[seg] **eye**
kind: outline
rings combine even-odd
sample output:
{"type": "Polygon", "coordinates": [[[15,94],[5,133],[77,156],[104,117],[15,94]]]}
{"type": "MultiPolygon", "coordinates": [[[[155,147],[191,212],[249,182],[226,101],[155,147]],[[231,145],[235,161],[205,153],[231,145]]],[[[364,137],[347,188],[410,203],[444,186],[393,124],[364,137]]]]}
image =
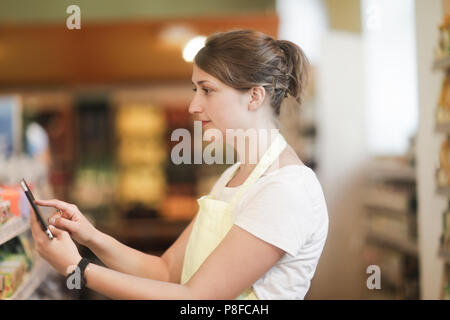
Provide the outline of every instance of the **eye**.
{"type": "Polygon", "coordinates": [[[193,89],[192,87],[192,91],[196,92],[197,90],[198,89],[194,87],[193,89]]]}
{"type": "Polygon", "coordinates": [[[211,91],[211,90],[207,88],[203,88],[203,92],[204,91],[206,95],[210,93],[211,91]]]}

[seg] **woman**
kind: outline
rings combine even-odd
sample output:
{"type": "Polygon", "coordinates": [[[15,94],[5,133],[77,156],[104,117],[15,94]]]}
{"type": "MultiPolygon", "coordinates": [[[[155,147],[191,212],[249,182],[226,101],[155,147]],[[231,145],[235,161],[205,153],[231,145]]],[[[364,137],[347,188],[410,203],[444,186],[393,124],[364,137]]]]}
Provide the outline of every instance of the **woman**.
{"type": "MultiPolygon", "coordinates": [[[[87,287],[111,298],[124,299],[303,299],[308,290],[326,239],[328,228],[328,214],[321,187],[313,171],[302,163],[292,148],[288,146],[282,136],[266,134],[267,147],[252,148],[247,142],[237,149],[240,161],[225,171],[208,196],[199,199],[199,212],[170,248],[160,257],[149,255],[130,248],[94,228],[75,206],[58,200],[36,201],[38,205],[55,207],[60,213],[50,218],[51,230],[57,239],[48,240],[32,214],[31,225],[38,252],[66,277],[70,272],[69,268],[80,264],[87,287]],[[83,261],[71,238],[92,250],[108,268],[83,261]],[[247,160],[257,153],[257,163],[247,160]]],[[[203,122],[204,129],[217,129],[224,135],[235,129],[258,130],[267,133],[277,128],[277,120],[283,99],[290,95],[299,102],[306,85],[308,61],[299,47],[288,41],[280,41],[258,32],[245,30],[213,34],[195,57],[192,79],[195,94],[188,110],[203,122]]]]}

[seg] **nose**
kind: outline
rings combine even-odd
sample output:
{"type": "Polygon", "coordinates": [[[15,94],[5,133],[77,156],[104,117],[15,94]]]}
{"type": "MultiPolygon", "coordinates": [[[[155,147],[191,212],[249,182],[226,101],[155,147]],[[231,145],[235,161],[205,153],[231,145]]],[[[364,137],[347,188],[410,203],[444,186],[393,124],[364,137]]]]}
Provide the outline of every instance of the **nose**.
{"type": "Polygon", "coordinates": [[[189,113],[194,114],[195,114],[203,112],[203,110],[200,106],[198,99],[197,100],[195,95],[191,102],[188,109],[189,113]]]}

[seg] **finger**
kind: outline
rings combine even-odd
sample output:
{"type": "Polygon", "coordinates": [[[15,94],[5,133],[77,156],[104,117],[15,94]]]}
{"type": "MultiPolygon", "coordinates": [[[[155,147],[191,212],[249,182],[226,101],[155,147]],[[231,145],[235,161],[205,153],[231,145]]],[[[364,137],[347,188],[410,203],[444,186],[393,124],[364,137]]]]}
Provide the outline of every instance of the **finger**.
{"type": "Polygon", "coordinates": [[[49,200],[35,200],[35,203],[41,206],[52,207],[53,207],[62,211],[62,215],[69,219],[72,218],[72,217],[74,213],[72,209],[72,205],[68,203],[56,199],[53,199],[49,200]]]}
{"type": "Polygon", "coordinates": [[[48,223],[53,224],[54,224],[56,219],[62,217],[62,214],[60,213],[55,213],[48,218],[48,223]]]}
{"type": "Polygon", "coordinates": [[[70,220],[64,218],[58,217],[52,222],[51,220],[50,222],[52,225],[58,228],[63,229],[72,233],[76,231],[77,224],[74,222],[70,220]]]}

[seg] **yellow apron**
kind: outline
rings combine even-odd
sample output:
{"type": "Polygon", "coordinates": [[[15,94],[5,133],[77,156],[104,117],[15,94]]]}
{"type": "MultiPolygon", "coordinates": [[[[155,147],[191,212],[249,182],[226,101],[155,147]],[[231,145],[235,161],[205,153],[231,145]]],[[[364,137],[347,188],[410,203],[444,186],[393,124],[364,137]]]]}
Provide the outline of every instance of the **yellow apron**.
{"type": "MultiPolygon", "coordinates": [[[[260,161],[244,183],[240,186],[230,202],[219,201],[215,199],[215,194],[228,183],[234,175],[239,165],[238,163],[221,185],[214,189],[210,195],[201,197],[198,201],[199,205],[199,210],[186,248],[181,278],[181,283],[185,284],[198,269],[205,260],[223,239],[231,228],[234,222],[234,209],[236,204],[247,190],[251,187],[277,158],[286,146],[286,142],[280,133],[277,136],[263,155],[260,161]]],[[[241,294],[237,299],[258,299],[251,286],[241,294]]]]}

